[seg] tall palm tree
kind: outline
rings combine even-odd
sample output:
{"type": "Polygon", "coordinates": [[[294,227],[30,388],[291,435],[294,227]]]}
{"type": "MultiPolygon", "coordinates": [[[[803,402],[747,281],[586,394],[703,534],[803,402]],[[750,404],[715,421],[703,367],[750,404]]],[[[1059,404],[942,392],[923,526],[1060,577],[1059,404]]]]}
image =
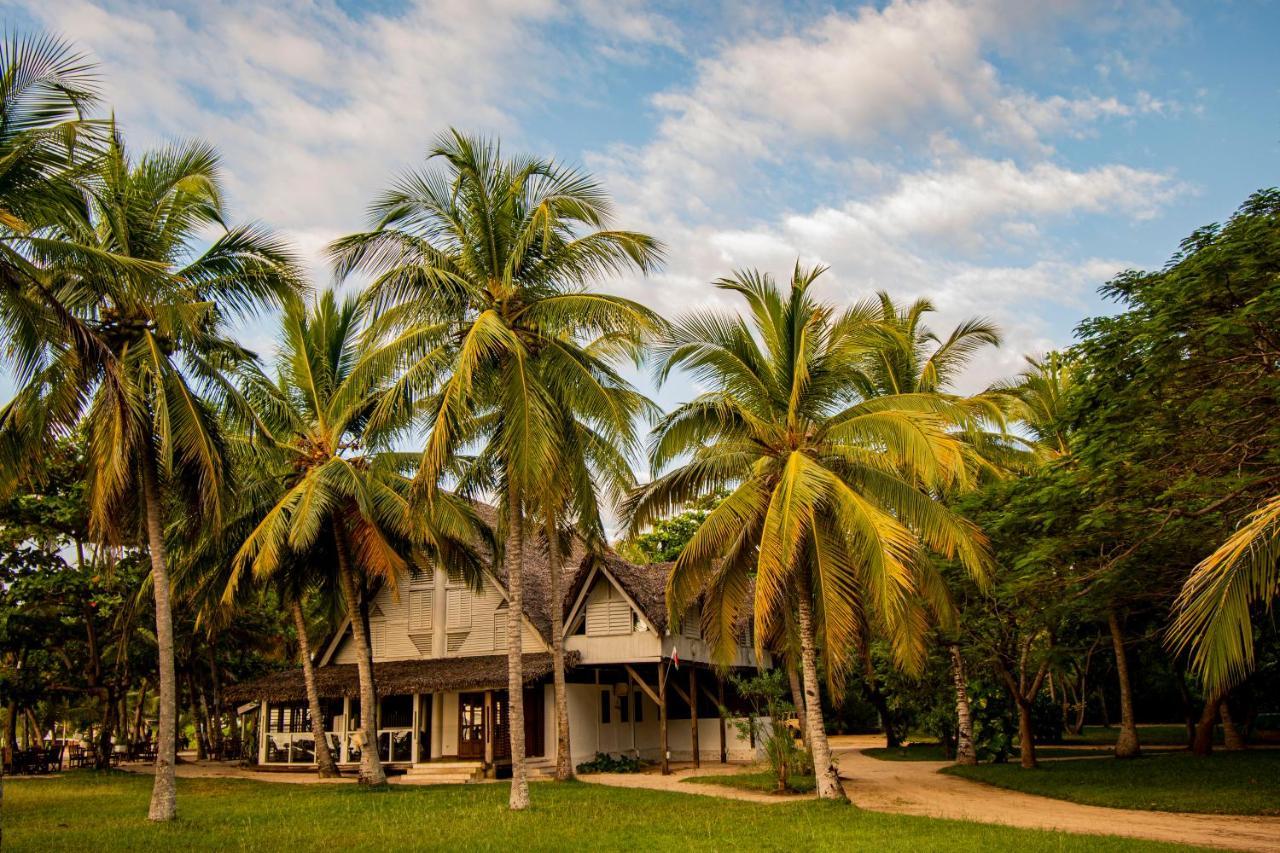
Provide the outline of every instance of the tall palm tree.
{"type": "Polygon", "coordinates": [[[96,67],[67,43],[49,35],[6,36],[0,42],[0,328],[7,343],[5,349],[19,382],[26,382],[40,366],[23,360],[22,355],[38,351],[40,339],[56,331],[56,325],[74,321],[47,283],[46,267],[50,259],[111,266],[112,257],[80,252],[48,227],[78,213],[83,204],[78,186],[98,151],[101,125],[83,116],[99,100],[96,67]]]}
{"type": "Polygon", "coordinates": [[[865,397],[871,379],[862,365],[885,333],[870,303],[840,312],[813,299],[808,288],[824,269],[797,267],[786,293],[768,275],[746,270],[715,284],[746,299],[749,318],[702,312],[681,317],[657,349],[660,380],[680,366],[712,390],[682,405],[659,422],[650,444],[654,478],[628,501],[628,519],[634,531],[704,494],[727,488],[728,496],[707,516],[679,556],[668,581],[667,600],[673,625],[691,602],[703,596],[702,630],[721,658],[730,659],[737,644],[739,619],[754,581],[753,619],[757,654],[782,628],[794,608],[809,736],[821,798],[845,799],[832,764],[819,699],[816,650],[823,648],[829,678],[836,684],[849,668],[865,611],[882,621],[896,653],[909,659],[923,643],[924,625],[909,621],[912,597],[942,598],[941,580],[926,556],[928,548],[959,559],[978,577],[984,573],[987,560],[984,536],[933,497],[972,474],[962,442],[948,430],[960,413],[944,399],[926,393],[865,397]]]}
{"type": "Polygon", "coordinates": [[[1212,695],[1221,695],[1248,675],[1255,666],[1254,641],[1250,610],[1253,605],[1263,603],[1269,608],[1280,595],[1280,495],[1275,495],[1262,503],[1221,546],[1197,565],[1185,583],[1175,603],[1173,620],[1167,632],[1169,645],[1180,652],[1190,652],[1192,666],[1212,695]]]}
{"type": "Polygon", "coordinates": [[[475,442],[492,452],[494,488],[499,497],[508,593],[508,702],[513,778],[509,803],[513,810],[528,806],[522,690],[523,563],[528,519],[537,517],[545,485],[562,459],[563,412],[569,409],[584,411],[605,440],[617,442],[621,415],[610,403],[607,389],[627,387],[605,356],[587,347],[593,341],[638,338],[661,325],[653,313],[632,301],[587,290],[588,283],[607,274],[632,269],[647,271],[660,259],[660,244],[644,234],[607,228],[611,204],[592,177],[548,160],[526,157],[503,158],[498,143],[453,132],[438,138],[425,169],[406,174],[371,206],[372,230],[338,240],[331,249],[339,277],[358,270],[375,276],[367,293],[389,353],[397,353],[404,373],[396,388],[396,399],[425,407],[431,426],[417,474],[418,494],[430,501],[461,448],[475,442]]]}
{"type": "Polygon", "coordinates": [[[291,254],[267,232],[253,226],[225,227],[218,156],[208,145],[187,142],[131,159],[119,134],[112,128],[106,149],[83,184],[82,216],[64,218],[53,230],[61,241],[79,247],[78,255],[120,259],[120,263],[86,269],[70,261],[39,268],[55,304],[41,322],[47,334],[40,342],[14,341],[16,360],[30,371],[13,400],[0,411],[0,460],[11,471],[36,463],[53,439],[85,421],[89,444],[88,494],[93,528],[106,539],[131,541],[141,529],[151,563],[159,661],[159,720],[157,766],[149,818],[169,821],[176,813],[174,770],[177,706],[170,582],[163,521],[169,507],[183,501],[199,511],[190,518],[220,525],[226,479],[223,441],[213,404],[236,405],[237,396],[222,371],[246,356],[224,333],[228,318],[278,303],[302,287],[291,254]],[[203,252],[195,248],[209,226],[225,229],[203,252]]]}
{"type": "Polygon", "coordinates": [[[235,554],[226,594],[230,598],[246,569],[262,580],[295,571],[300,560],[321,574],[336,563],[335,579],[349,616],[360,684],[362,747],[360,782],[379,786],[387,781],[377,751],[377,696],[366,620],[371,585],[394,585],[414,566],[433,559],[474,577],[479,569],[483,530],[469,503],[442,493],[426,513],[410,508],[408,470],[417,457],[391,449],[409,428],[414,412],[409,408],[384,405],[394,377],[382,370],[391,360],[370,358],[364,333],[365,307],[354,297],[339,302],[332,291],[325,291],[310,311],[298,299],[286,305],[282,321],[282,340],[274,379],[250,364],[244,368],[244,397],[260,442],[264,511],[235,554]]]}
{"type": "Polygon", "coordinates": [[[298,650],[315,746],[318,777],[333,778],[340,774],[325,732],[310,643],[308,602],[317,597],[326,602],[336,595],[336,560],[331,548],[317,547],[306,553],[291,552],[276,572],[259,584],[241,583],[234,558],[240,547],[274,505],[279,496],[280,484],[294,474],[290,466],[282,466],[278,455],[245,441],[249,436],[232,430],[233,454],[234,478],[238,484],[228,521],[222,529],[204,531],[198,540],[178,549],[174,582],[197,612],[196,627],[216,630],[232,626],[240,607],[252,604],[267,590],[287,609],[297,636],[298,650]]]}

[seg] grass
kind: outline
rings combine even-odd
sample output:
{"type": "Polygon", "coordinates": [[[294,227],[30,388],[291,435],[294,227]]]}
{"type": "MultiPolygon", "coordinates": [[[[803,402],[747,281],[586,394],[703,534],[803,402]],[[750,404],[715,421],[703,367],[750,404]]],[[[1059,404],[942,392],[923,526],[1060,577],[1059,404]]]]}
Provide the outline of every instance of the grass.
{"type": "MultiPolygon", "coordinates": [[[[865,749],[862,753],[877,759],[891,761],[950,761],[941,744],[936,742],[914,742],[894,749],[884,747],[865,749]]],[[[1108,748],[1070,748],[1047,746],[1037,748],[1037,756],[1041,758],[1063,758],[1110,755],[1112,750],[1108,748]]]]}
{"type": "Polygon", "coordinates": [[[179,819],[171,824],[149,825],[145,819],[151,782],[149,777],[81,771],[56,778],[8,781],[4,793],[4,842],[6,851],[96,850],[117,849],[138,853],[178,850],[356,850],[453,849],[520,851],[576,849],[639,850],[843,850],[847,849],[981,851],[1016,849],[1023,851],[1148,851],[1184,849],[1131,839],[1064,834],[869,812],[813,801],[765,805],[656,791],[614,788],[578,783],[534,785],[532,809],[520,814],[506,810],[506,784],[422,787],[397,785],[378,792],[361,791],[353,785],[317,786],[221,779],[179,779],[179,819]]]}
{"type": "Polygon", "coordinates": [[[1210,758],[1199,758],[1186,752],[1154,753],[1139,759],[1122,761],[1089,759],[1046,762],[1037,770],[1023,770],[1015,764],[944,768],[944,772],[1002,787],[1087,804],[1134,809],[1224,814],[1280,815],[1280,750],[1259,750],[1235,753],[1215,752],[1210,758]]]}
{"type": "MultiPolygon", "coordinates": [[[[770,770],[733,774],[722,774],[688,777],[681,781],[720,785],[745,790],[774,793],[776,788],[776,778],[770,770]]],[[[791,793],[808,793],[814,791],[816,787],[815,777],[811,775],[794,775],[788,778],[788,788],[791,793]]]]}
{"type": "Polygon", "coordinates": [[[944,761],[948,760],[942,745],[936,742],[913,742],[897,748],[882,747],[865,749],[863,753],[874,758],[891,761],[944,761]]]}
{"type": "MultiPolygon", "coordinates": [[[[1138,725],[1139,741],[1144,744],[1185,746],[1187,742],[1187,733],[1185,725],[1179,724],[1138,725]]],[[[1101,744],[1113,746],[1118,738],[1119,728],[1115,726],[1108,728],[1097,726],[1087,726],[1079,736],[1067,735],[1063,742],[1067,744],[1101,744]]],[[[1216,729],[1215,734],[1215,743],[1222,743],[1221,729],[1216,729]]]]}

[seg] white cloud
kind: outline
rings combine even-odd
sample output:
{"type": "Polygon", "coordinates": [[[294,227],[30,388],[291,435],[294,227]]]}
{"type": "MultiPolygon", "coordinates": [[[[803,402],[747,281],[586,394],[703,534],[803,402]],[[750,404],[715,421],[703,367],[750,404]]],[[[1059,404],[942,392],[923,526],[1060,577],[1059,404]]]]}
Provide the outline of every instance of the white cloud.
{"type": "Polygon", "coordinates": [[[78,0],[27,9],[48,27],[90,49],[102,63],[108,98],[137,148],[180,137],[199,136],[214,142],[223,153],[234,216],[261,219],[300,239],[319,279],[325,278],[317,249],[334,236],[359,227],[369,199],[402,169],[420,162],[432,137],[450,125],[518,136],[515,106],[558,82],[546,69],[555,67],[553,50],[535,30],[562,10],[552,0],[414,3],[395,17],[371,14],[356,20],[332,5],[296,0],[270,5],[234,0],[170,7],[101,0],[78,0]]]}
{"type": "Polygon", "coordinates": [[[652,100],[662,116],[652,142],[642,147],[618,146],[597,159],[645,210],[674,206],[693,215],[702,215],[737,182],[757,179],[760,163],[779,164],[800,152],[824,151],[831,146],[877,150],[891,154],[926,149],[939,134],[962,137],[1024,155],[1050,154],[1052,136],[1084,136],[1099,121],[1161,110],[1163,103],[1147,94],[1131,102],[1086,93],[1041,96],[1007,83],[988,56],[998,44],[1035,27],[1038,18],[1059,16],[1069,4],[1032,11],[1019,4],[949,0],[896,0],[883,8],[867,6],[852,14],[831,13],[791,33],[745,37],[699,62],[693,84],[657,94],[652,100]]]}

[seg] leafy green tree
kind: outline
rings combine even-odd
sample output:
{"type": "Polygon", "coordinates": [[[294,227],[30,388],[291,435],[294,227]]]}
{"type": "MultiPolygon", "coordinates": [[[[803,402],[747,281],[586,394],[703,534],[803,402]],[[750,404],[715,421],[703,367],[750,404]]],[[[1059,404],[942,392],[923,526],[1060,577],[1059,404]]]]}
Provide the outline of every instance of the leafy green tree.
{"type": "MultiPolygon", "coordinates": [[[[518,810],[528,806],[522,691],[523,564],[529,520],[556,508],[567,494],[557,488],[543,507],[544,488],[560,469],[574,467],[576,451],[564,441],[566,418],[591,425],[601,441],[626,448],[643,401],[609,363],[620,347],[629,348],[662,325],[653,313],[637,303],[586,289],[590,282],[610,273],[655,267],[662,247],[647,235],[608,228],[610,201],[592,177],[547,160],[525,157],[504,158],[496,143],[453,132],[438,139],[426,169],[409,173],[371,206],[372,230],[340,239],[331,248],[340,277],[359,270],[375,276],[367,292],[386,353],[396,358],[401,374],[385,410],[373,413],[375,423],[401,405],[424,409],[431,425],[417,476],[418,494],[429,501],[439,494],[443,477],[465,464],[460,455],[469,445],[485,448],[488,463],[476,482],[488,482],[499,497],[508,593],[508,706],[513,774],[509,806],[518,810]]],[[[553,627],[557,686],[562,683],[562,632],[553,627]]],[[[560,600],[560,566],[552,561],[552,599],[560,600]]]]}
{"type": "Polygon", "coordinates": [[[797,267],[786,292],[767,275],[748,270],[716,283],[746,300],[750,320],[706,311],[681,317],[657,347],[660,378],[680,366],[714,390],[678,407],[656,425],[652,445],[653,480],[637,491],[627,505],[631,530],[639,530],[701,497],[724,490],[729,494],[707,517],[678,556],[666,590],[672,622],[677,625],[690,603],[703,598],[702,632],[719,656],[731,658],[739,638],[738,621],[754,580],[754,633],[758,651],[783,629],[793,609],[800,645],[807,730],[821,798],[844,799],[831,759],[819,700],[817,652],[821,641],[829,682],[838,683],[847,671],[868,614],[879,622],[898,660],[910,661],[922,655],[924,624],[910,605],[918,595],[940,604],[947,595],[927,555],[929,549],[957,558],[978,577],[986,571],[985,541],[980,533],[933,497],[972,475],[970,455],[949,428],[964,414],[937,395],[915,394],[865,398],[865,357],[883,331],[870,304],[840,312],[813,299],[808,288],[823,270],[797,267]]]}
{"type": "Polygon", "coordinates": [[[709,495],[694,500],[688,509],[667,518],[658,519],[644,532],[628,538],[619,543],[617,549],[620,555],[631,561],[642,564],[662,563],[674,561],[710,513],[725,495],[709,495]]]}
{"type": "Polygon", "coordinates": [[[1120,311],[1082,323],[1075,353],[1082,367],[1073,410],[1073,453],[1086,473],[1097,529],[1112,529],[1117,552],[1129,551],[1134,586],[1153,597],[1156,616],[1164,619],[1181,586],[1185,594],[1170,636],[1174,651],[1191,651],[1190,667],[1206,681],[1205,712],[1209,734],[1222,689],[1243,679],[1253,636],[1249,610],[1274,598],[1277,575],[1264,547],[1249,547],[1248,535],[1231,543],[1243,560],[1230,560],[1231,547],[1193,573],[1217,544],[1229,539],[1238,521],[1265,506],[1280,482],[1280,422],[1273,416],[1280,401],[1280,297],[1274,284],[1280,264],[1280,190],[1255,192],[1228,222],[1200,228],[1188,237],[1166,267],[1156,272],[1127,271],[1103,287],[1103,294],[1119,303],[1120,311]]]}
{"type": "Polygon", "coordinates": [[[224,443],[213,406],[235,404],[236,397],[222,371],[246,355],[224,332],[229,317],[278,303],[301,287],[292,257],[280,242],[258,227],[227,228],[202,251],[196,249],[208,227],[225,228],[218,158],[212,148],[199,142],[179,145],[131,158],[114,127],[107,148],[84,183],[81,215],[64,219],[55,226],[61,240],[78,246],[80,256],[113,258],[119,262],[95,270],[73,263],[42,268],[39,275],[56,299],[40,323],[44,333],[38,340],[12,339],[9,354],[23,382],[14,399],[0,411],[0,462],[8,473],[28,470],[47,454],[55,438],[77,427],[83,417],[88,438],[87,473],[90,528],[106,542],[134,541],[142,530],[151,564],[159,657],[159,738],[155,784],[149,815],[153,821],[171,820],[176,814],[174,771],[177,703],[170,581],[165,539],[166,513],[183,505],[192,509],[187,518],[219,525],[226,483],[224,443]]]}

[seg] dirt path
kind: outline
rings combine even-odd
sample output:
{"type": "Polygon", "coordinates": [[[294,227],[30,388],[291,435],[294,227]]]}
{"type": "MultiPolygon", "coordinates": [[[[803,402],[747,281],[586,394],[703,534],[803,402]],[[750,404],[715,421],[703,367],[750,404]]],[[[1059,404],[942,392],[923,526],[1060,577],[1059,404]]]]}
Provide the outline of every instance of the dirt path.
{"type": "Polygon", "coordinates": [[[937,772],[947,763],[926,761],[885,761],[862,755],[859,750],[884,743],[880,737],[835,737],[833,741],[846,791],[858,806],[871,810],[1090,834],[1118,835],[1221,848],[1280,853],[1280,818],[1268,817],[1204,815],[1130,810],[1084,805],[994,787],[937,772]]]}

